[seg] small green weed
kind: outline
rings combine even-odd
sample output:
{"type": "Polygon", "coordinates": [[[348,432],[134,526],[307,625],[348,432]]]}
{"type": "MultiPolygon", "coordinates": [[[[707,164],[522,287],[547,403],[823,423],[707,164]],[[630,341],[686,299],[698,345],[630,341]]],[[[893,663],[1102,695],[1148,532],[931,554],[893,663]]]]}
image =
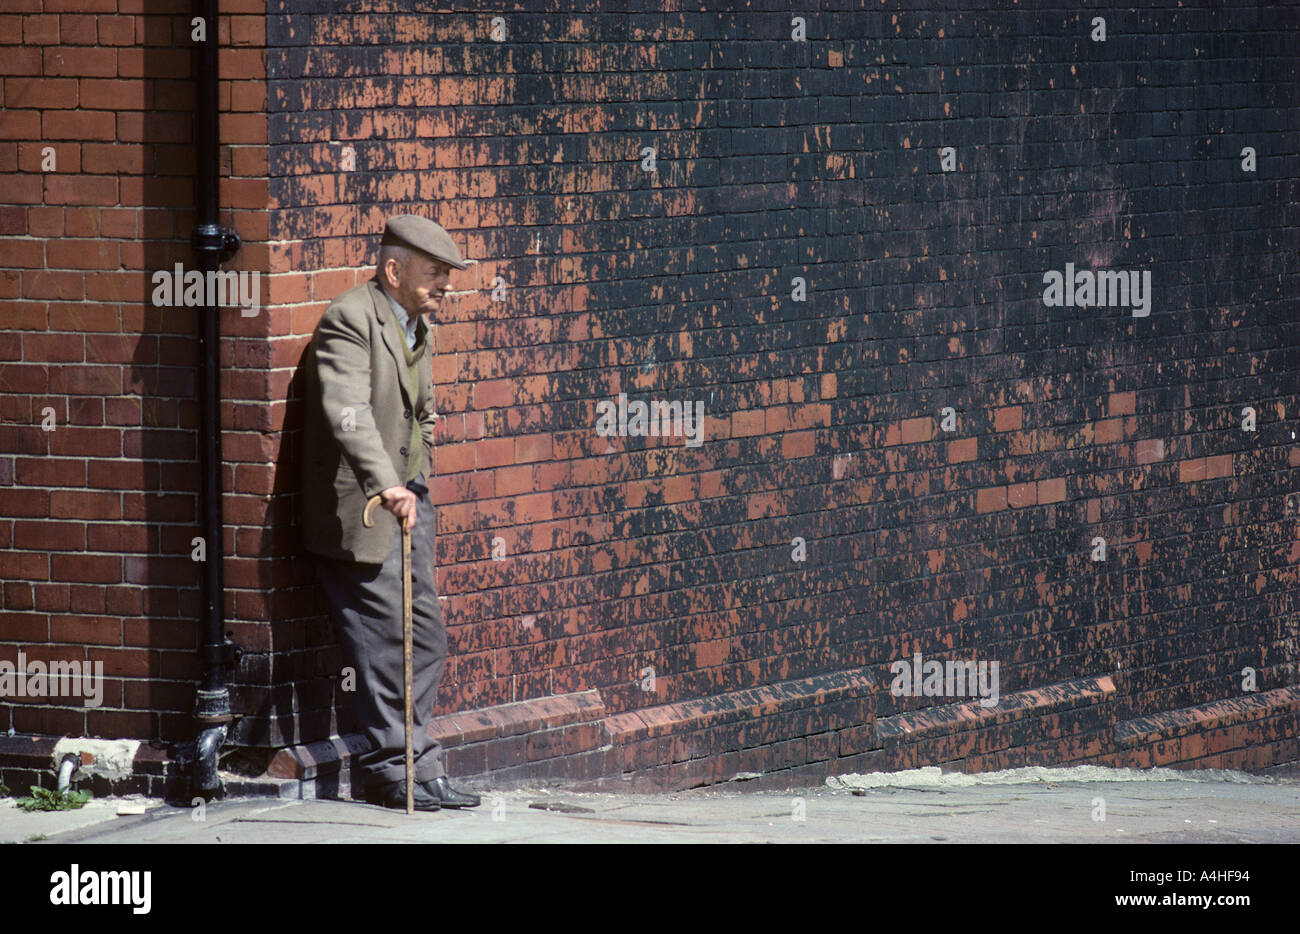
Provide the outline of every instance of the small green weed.
{"type": "Polygon", "coordinates": [[[73,810],[83,807],[93,796],[91,792],[71,790],[66,792],[52,791],[36,786],[30,786],[31,796],[17,799],[17,804],[24,812],[73,810]]]}

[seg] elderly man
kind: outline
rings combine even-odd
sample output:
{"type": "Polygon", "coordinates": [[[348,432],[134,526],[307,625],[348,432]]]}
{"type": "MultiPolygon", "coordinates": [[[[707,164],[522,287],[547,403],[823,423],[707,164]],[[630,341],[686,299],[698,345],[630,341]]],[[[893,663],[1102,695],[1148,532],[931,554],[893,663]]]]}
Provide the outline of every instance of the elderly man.
{"type": "Polygon", "coordinates": [[[300,511],[305,547],[311,552],[347,662],[356,673],[355,707],[359,725],[374,748],[360,757],[368,801],[397,809],[406,806],[403,654],[402,523],[412,530],[415,805],[418,810],[478,806],[480,798],[451,788],[443,766],[441,746],[421,728],[433,711],[445,664],[446,636],[433,576],[435,517],[426,482],[432,460],[434,413],[430,336],[425,316],[437,311],[450,284],[450,270],[467,268],[449,234],[438,224],[412,214],[390,218],[381,243],[376,278],[339,296],[323,314],[304,359],[306,405],[300,511]],[[378,493],[385,511],[371,529],[362,524],[365,503],[378,493]]]}

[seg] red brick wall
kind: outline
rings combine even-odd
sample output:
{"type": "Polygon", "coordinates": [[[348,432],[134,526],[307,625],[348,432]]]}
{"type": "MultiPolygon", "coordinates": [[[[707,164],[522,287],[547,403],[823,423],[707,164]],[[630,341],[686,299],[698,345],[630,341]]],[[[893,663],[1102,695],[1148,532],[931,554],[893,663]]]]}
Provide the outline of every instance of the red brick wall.
{"type": "Polygon", "coordinates": [[[1295,230],[1270,207],[1296,162],[1267,99],[1239,83],[1246,72],[1280,82],[1278,49],[1259,18],[1162,15],[1121,22],[1118,42],[1094,50],[1086,22],[1020,15],[1007,50],[992,46],[985,18],[963,14],[827,13],[807,47],[789,43],[786,15],[510,15],[508,44],[490,42],[488,15],[353,15],[298,3],[273,27],[283,45],[270,62],[272,138],[276,225],[307,269],[366,264],[386,214],[417,205],[451,229],[475,266],[437,331],[439,575],[453,647],[441,705],[447,711],[597,687],[611,710],[631,709],[834,670],[886,665],[911,653],[1000,659],[1004,692],[1108,673],[1120,683],[1122,718],[1239,695],[1240,669],[1256,667],[1262,690],[1295,681],[1297,524],[1284,496],[1294,485],[1295,342],[1281,327],[1295,312],[1276,277],[1293,281],[1295,230]],[[1154,269],[1160,289],[1152,318],[1043,308],[1041,274],[1065,263],[1154,269]],[[594,404],[623,390],[642,397],[708,400],[707,444],[596,438],[594,404]],[[1126,32],[1161,37],[1185,29],[1231,33],[1223,58],[1201,67],[1183,38],[1159,93],[1191,113],[1175,127],[1134,77],[1142,50],[1126,32]],[[1277,154],[1270,173],[1243,177],[1235,161],[1243,142],[1277,154]],[[1232,122],[1191,88],[1214,78],[1239,112],[1232,122]],[[1248,263],[1215,239],[1231,202],[1248,263]],[[806,275],[815,298],[802,307],[788,300],[792,275],[806,275]],[[1193,127],[1236,134],[1212,152],[1193,138],[1193,127]],[[660,172],[648,178],[637,165],[642,145],[659,148],[660,172]],[[957,145],[962,169],[941,175],[937,150],[957,145]],[[1032,43],[1059,35],[1069,53],[1037,57],[1032,43]],[[487,289],[496,274],[510,281],[509,302],[492,304],[487,289]],[[344,144],[355,148],[357,171],[331,176],[344,144]],[[1245,404],[1261,413],[1258,433],[1236,430],[1245,404]],[[652,698],[636,685],[645,666],[659,673],[652,698]],[[1095,535],[1108,539],[1107,563],[1088,560],[1095,535]],[[960,413],[954,435],[938,428],[944,405],[960,413]],[[790,561],[792,537],[808,540],[809,561],[790,561]],[[921,54],[947,28],[937,68],[921,54]],[[506,539],[509,560],[489,560],[493,537],[506,539]]]}
{"type": "MultiPolygon", "coordinates": [[[[189,3],[7,1],[0,15],[0,68],[5,109],[0,119],[0,295],[3,299],[0,344],[0,596],[0,658],[102,661],[107,681],[103,707],[87,709],[76,701],[0,703],[0,731],[148,738],[189,736],[197,666],[198,571],[189,554],[198,529],[197,495],[196,317],[193,309],[152,307],[150,273],[192,260],[188,242],[193,223],[192,62],[189,3]],[[43,147],[55,152],[54,171],[43,171],[43,147]],[[53,409],[52,431],[42,428],[45,409],[53,409]]],[[[246,240],[230,268],[268,270],[264,29],[263,7],[246,1],[221,3],[222,219],[246,240]]],[[[266,463],[243,401],[256,397],[259,417],[268,410],[261,353],[267,319],[244,319],[223,311],[225,417],[227,549],[249,554],[247,525],[262,527],[256,476],[244,476],[242,462],[266,463]]],[[[227,607],[237,639],[257,646],[267,628],[248,601],[256,560],[227,562],[227,607]]]]}
{"type": "MultiPolygon", "coordinates": [[[[1295,92],[1276,12],[1195,10],[1111,14],[1109,42],[1090,43],[1087,15],[836,10],[809,15],[809,42],[792,44],[787,13],[506,14],[509,42],[489,40],[491,11],[469,14],[338,13],[335,4],[288,0],[265,17],[234,16],[223,69],[231,110],[221,131],[232,158],[222,200],[248,241],[238,265],[269,275],[263,316],[224,318],[228,614],[244,648],[236,740],[252,746],[318,739],[349,721],[335,683],[341,663],[293,530],[299,357],[326,302],[367,275],[384,217],[414,208],[442,222],[472,260],[436,329],[438,573],[451,647],[439,713],[596,688],[610,714],[862,667],[889,681],[889,662],[912,656],[998,660],[1004,694],[1108,676],[1116,716],[1131,719],[1241,696],[1241,669],[1256,668],[1260,692],[1296,683],[1297,589],[1295,244],[1296,150],[1277,96],[1295,92]],[[1065,265],[1153,270],[1152,314],[1043,306],[1042,275],[1065,265]],[[705,444],[595,436],[596,402],[618,396],[706,402],[705,444]],[[657,147],[657,173],[640,170],[641,147],[657,147]],[[1258,150],[1258,172],[1240,171],[1241,147],[1258,150]],[[942,146],[957,148],[958,171],[940,171],[942,146]],[[806,278],[809,301],[791,302],[792,277],[806,278]],[[1240,431],[1242,407],[1257,409],[1258,431],[1240,431]],[[1107,539],[1107,562],[1089,560],[1094,536],[1107,539]],[[488,295],[496,275],[510,283],[504,304],[488,295]],[[790,559],[795,536],[807,540],[807,561],[790,559]],[[943,408],[957,411],[957,431],[940,429],[943,408]],[[638,685],[647,666],[657,673],[653,694],[638,685]]],[[[105,143],[139,168],[80,167],[75,181],[41,176],[20,152],[65,106],[38,97],[14,106],[5,80],[6,240],[4,402],[4,626],[0,650],[116,651],[130,697],[84,723],[19,706],[17,728],[179,738],[191,690],[195,574],[182,556],[194,527],[192,319],[141,310],[143,275],[85,273],[100,248],[135,270],[186,258],[188,60],[179,17],[134,17],[171,24],[154,50],[119,47],[111,74],[74,77],[77,93],[125,74],[149,133],[127,144],[119,101],[60,100],[117,119],[105,143]],[[31,424],[47,398],[89,431],[52,483],[61,444],[31,424]],[[125,359],[101,362],[77,320],[95,321],[125,359]],[[88,197],[97,228],[54,197],[88,197]],[[68,257],[53,237],[72,233],[87,240],[68,257]],[[180,75],[119,71],[141,59],[180,75]]],[[[54,51],[27,40],[1,66],[50,76],[54,51]]],[[[1003,748],[1051,747],[1057,738],[1006,734],[1003,748]]],[[[935,704],[934,698],[898,698],[896,714],[935,704]]]]}

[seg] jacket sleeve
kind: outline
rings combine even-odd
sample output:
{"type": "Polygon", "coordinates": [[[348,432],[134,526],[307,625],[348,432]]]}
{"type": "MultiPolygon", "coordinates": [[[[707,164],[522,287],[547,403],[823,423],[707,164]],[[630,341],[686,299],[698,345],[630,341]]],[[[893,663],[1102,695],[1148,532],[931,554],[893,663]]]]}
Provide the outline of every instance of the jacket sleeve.
{"type": "MultiPolygon", "coordinates": [[[[430,348],[420,365],[422,369],[422,379],[426,381],[426,388],[427,398],[422,410],[419,415],[419,420],[425,448],[425,464],[428,477],[432,475],[432,455],[434,444],[434,431],[436,420],[440,417],[435,410],[431,369],[432,359],[432,352],[430,348]]],[[[431,337],[426,336],[426,343],[431,343],[431,337]]]]}
{"type": "Polygon", "coordinates": [[[434,427],[438,416],[434,409],[434,404],[431,398],[425,406],[425,411],[421,414],[420,423],[425,446],[426,460],[426,468],[431,473],[432,454],[434,443],[434,427]]]}
{"type": "Polygon", "coordinates": [[[366,497],[371,497],[385,489],[402,484],[386,451],[373,414],[370,383],[371,350],[368,334],[340,308],[331,308],[322,318],[318,329],[316,355],[323,413],[334,439],[342,451],[366,497]]]}

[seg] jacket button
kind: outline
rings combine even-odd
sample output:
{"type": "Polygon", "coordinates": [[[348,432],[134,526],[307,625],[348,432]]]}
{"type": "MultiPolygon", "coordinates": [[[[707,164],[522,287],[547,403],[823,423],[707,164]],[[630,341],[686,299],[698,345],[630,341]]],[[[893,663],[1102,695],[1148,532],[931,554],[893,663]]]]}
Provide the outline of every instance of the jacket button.
{"type": "Polygon", "coordinates": [[[407,420],[411,420],[413,414],[411,409],[407,408],[404,412],[404,416],[407,420]]]}
{"type": "Polygon", "coordinates": [[[400,450],[400,454],[404,456],[408,454],[408,449],[406,446],[402,446],[400,450]]]}

